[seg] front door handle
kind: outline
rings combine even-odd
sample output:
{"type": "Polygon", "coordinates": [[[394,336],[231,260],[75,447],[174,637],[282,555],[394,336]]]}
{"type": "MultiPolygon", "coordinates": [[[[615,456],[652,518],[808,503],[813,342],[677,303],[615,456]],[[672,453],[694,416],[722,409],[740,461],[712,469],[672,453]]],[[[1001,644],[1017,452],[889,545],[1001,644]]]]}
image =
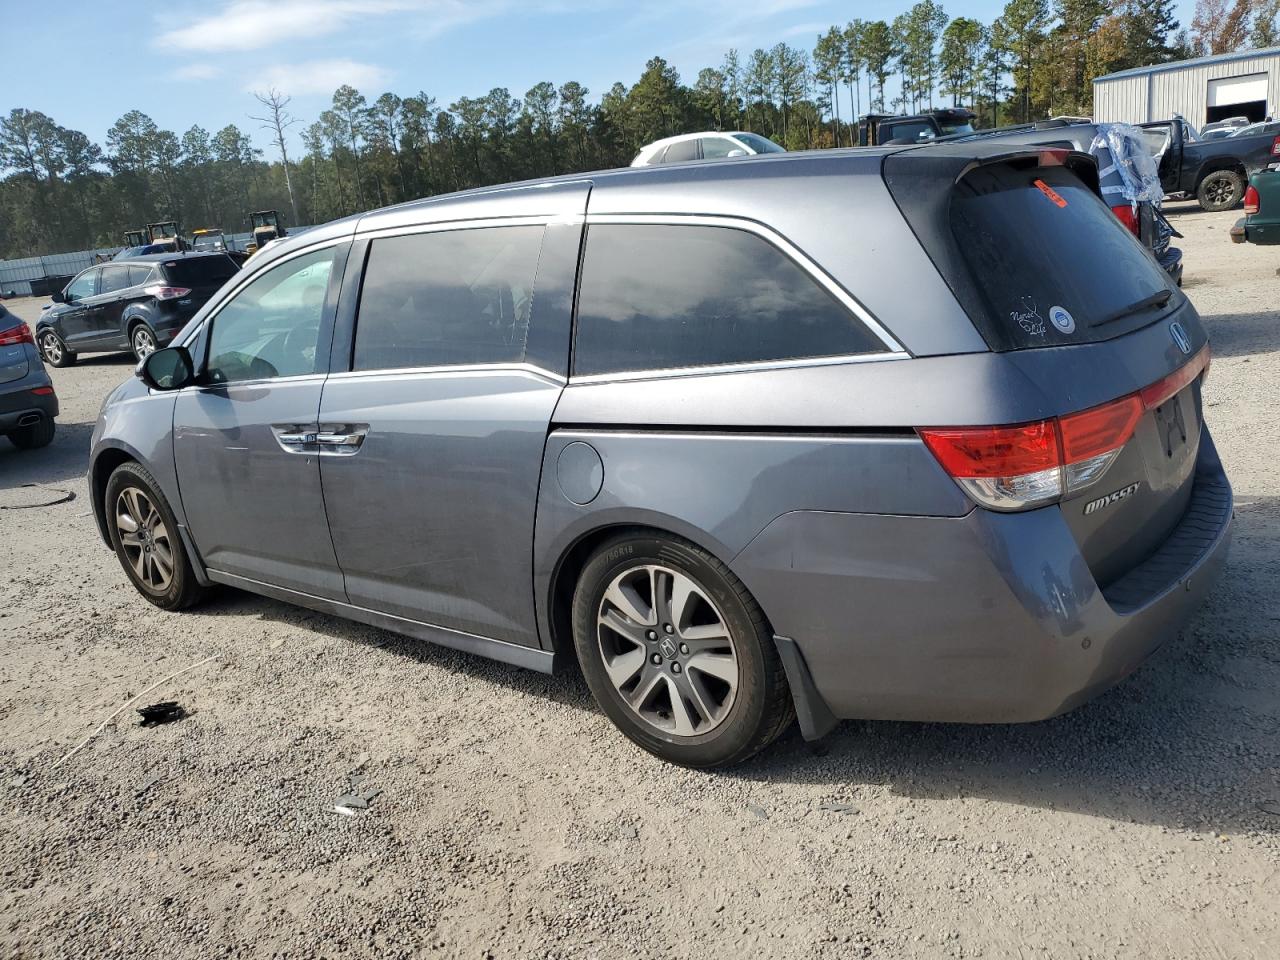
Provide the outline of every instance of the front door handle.
{"type": "Polygon", "coordinates": [[[358,452],[368,432],[369,428],[367,424],[323,424],[315,437],[315,441],[321,453],[336,455],[352,455],[358,452]]]}
{"type": "Polygon", "coordinates": [[[317,440],[316,424],[273,424],[271,429],[280,447],[287,452],[297,454],[311,454],[317,452],[317,440]]]}

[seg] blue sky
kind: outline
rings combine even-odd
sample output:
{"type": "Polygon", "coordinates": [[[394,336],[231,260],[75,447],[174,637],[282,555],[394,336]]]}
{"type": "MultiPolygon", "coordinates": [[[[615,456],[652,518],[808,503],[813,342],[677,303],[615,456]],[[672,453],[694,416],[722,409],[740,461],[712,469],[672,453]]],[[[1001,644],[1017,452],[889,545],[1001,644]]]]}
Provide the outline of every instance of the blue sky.
{"type": "MultiPolygon", "coordinates": [[[[582,82],[595,100],[616,80],[632,84],[651,55],[663,55],[690,84],[701,67],[718,64],[729,46],[747,51],[781,40],[810,49],[818,32],[854,17],[888,20],[911,4],[909,0],[874,0],[855,4],[799,0],[646,0],[194,0],[169,0],[120,4],[98,0],[57,0],[57,14],[48,16],[28,0],[0,0],[0,20],[8,31],[0,56],[0,112],[19,106],[40,110],[102,144],[109,126],[129,109],[139,109],[179,135],[196,122],[211,131],[235,122],[265,148],[268,138],[248,116],[259,112],[250,92],[273,86],[295,97],[290,110],[305,124],[315,119],[339,84],[351,83],[371,100],[388,89],[405,96],[426,90],[445,108],[461,95],[479,96],[496,86],[506,86],[516,97],[540,80],[582,82]]],[[[972,0],[964,4],[943,2],[947,13],[990,21],[1003,7],[1001,0],[972,0]]],[[[1190,22],[1193,0],[1182,0],[1179,12],[1184,25],[1190,22]]]]}

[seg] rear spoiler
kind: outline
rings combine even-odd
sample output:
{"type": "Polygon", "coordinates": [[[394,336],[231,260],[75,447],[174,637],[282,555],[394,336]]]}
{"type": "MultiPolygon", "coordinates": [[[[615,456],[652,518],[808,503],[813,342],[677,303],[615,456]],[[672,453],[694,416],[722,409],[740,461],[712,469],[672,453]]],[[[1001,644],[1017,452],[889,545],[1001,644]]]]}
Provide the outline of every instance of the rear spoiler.
{"type": "Polygon", "coordinates": [[[987,165],[1002,164],[1032,168],[1039,166],[1064,166],[1077,176],[1095,193],[1101,197],[1099,170],[1096,159],[1090,154],[1068,148],[1049,146],[1021,145],[1015,148],[974,142],[959,142],[925,145],[885,155],[882,172],[886,181],[901,167],[904,174],[910,171],[916,176],[926,173],[935,176],[943,176],[957,184],[974,170],[987,165]]]}

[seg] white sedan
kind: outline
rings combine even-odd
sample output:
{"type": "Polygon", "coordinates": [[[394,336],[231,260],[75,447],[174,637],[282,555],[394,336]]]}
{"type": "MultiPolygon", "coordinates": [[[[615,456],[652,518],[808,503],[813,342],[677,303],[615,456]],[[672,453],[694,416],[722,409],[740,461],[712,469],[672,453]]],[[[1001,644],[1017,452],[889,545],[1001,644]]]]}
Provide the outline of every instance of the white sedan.
{"type": "Polygon", "coordinates": [[[631,163],[631,167],[706,159],[725,159],[786,152],[784,148],[764,137],[754,133],[734,131],[724,132],[712,131],[680,135],[656,141],[643,147],[631,163]]]}

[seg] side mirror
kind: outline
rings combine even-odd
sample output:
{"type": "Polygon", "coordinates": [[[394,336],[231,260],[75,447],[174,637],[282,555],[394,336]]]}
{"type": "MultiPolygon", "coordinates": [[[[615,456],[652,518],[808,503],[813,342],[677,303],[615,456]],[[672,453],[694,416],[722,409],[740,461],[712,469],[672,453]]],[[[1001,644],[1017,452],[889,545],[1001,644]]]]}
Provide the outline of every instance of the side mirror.
{"type": "Polygon", "coordinates": [[[163,391],[180,389],[194,381],[194,370],[192,360],[187,349],[181,346],[174,346],[156,350],[140,361],[134,373],[150,388],[163,391]]]}
{"type": "Polygon", "coordinates": [[[51,300],[55,303],[66,303],[65,289],[55,290],[50,293],[51,300]]]}
{"type": "Polygon", "coordinates": [[[734,158],[747,156],[747,152],[742,149],[732,149],[725,155],[729,158],[734,158]]]}

